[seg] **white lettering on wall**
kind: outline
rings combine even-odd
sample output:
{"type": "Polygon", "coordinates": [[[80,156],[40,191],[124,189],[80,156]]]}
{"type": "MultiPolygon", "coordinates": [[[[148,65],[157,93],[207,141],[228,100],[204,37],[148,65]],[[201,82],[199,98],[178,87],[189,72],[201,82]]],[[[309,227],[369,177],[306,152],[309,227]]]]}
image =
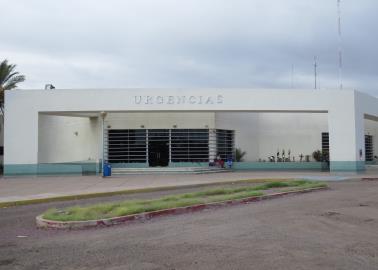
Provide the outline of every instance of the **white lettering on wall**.
{"type": "Polygon", "coordinates": [[[191,96],[134,96],[134,104],[144,104],[149,105],[156,104],[161,105],[166,104],[175,105],[182,104],[201,105],[203,104],[208,105],[219,104],[223,104],[225,98],[221,95],[199,95],[197,96],[193,95],[191,96]]]}
{"type": "Polygon", "coordinates": [[[142,96],[135,96],[135,104],[140,104],[142,100],[142,96]]]}
{"type": "Polygon", "coordinates": [[[175,104],[174,96],[170,96],[169,95],[167,104],[175,104]]]}
{"type": "Polygon", "coordinates": [[[212,97],[208,97],[206,101],[206,104],[214,104],[212,97]]]}
{"type": "Polygon", "coordinates": [[[223,104],[223,96],[222,95],[218,95],[217,98],[217,103],[219,104],[223,104]]]}
{"type": "Polygon", "coordinates": [[[196,97],[194,96],[190,96],[189,101],[190,104],[196,104],[196,97]]]}
{"type": "Polygon", "coordinates": [[[145,104],[153,104],[153,97],[149,96],[148,97],[147,95],[145,104]]]}
{"type": "Polygon", "coordinates": [[[156,99],[156,103],[159,104],[163,104],[164,100],[162,96],[157,96],[156,99]]]}

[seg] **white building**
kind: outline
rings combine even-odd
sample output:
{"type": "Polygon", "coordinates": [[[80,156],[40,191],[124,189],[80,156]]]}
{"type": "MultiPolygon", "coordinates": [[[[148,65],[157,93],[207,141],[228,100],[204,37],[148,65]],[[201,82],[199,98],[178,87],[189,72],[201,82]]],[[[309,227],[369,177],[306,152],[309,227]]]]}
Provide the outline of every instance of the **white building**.
{"type": "Polygon", "coordinates": [[[119,89],[55,90],[23,90],[7,91],[5,104],[4,175],[25,174],[92,173],[98,172],[102,158],[116,167],[185,166],[208,166],[219,154],[223,160],[235,156],[235,147],[247,152],[243,162],[234,162],[233,169],[324,169],[324,164],[315,161],[311,154],[317,150],[329,151],[330,171],[353,171],[364,170],[366,162],[374,162],[378,147],[378,100],[374,97],[352,90],[294,90],[210,89],[119,89]]]}

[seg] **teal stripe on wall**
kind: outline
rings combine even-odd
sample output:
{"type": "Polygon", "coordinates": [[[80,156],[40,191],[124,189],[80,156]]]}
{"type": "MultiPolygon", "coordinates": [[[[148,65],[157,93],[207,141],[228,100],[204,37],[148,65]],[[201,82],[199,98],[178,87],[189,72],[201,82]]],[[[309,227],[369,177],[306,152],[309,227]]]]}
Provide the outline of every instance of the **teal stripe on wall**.
{"type": "Polygon", "coordinates": [[[73,175],[71,174],[78,175],[83,175],[98,174],[100,167],[99,163],[81,162],[73,163],[59,163],[37,164],[4,164],[4,176],[21,175],[73,175]]]}
{"type": "Polygon", "coordinates": [[[365,162],[363,161],[331,161],[330,163],[331,171],[364,171],[365,169],[365,162]]]}
{"type": "MultiPolygon", "coordinates": [[[[4,165],[4,176],[21,175],[92,175],[99,174],[100,170],[101,164],[93,162],[73,162],[71,163],[60,163],[38,164],[9,164],[4,165]]],[[[268,162],[234,162],[232,168],[237,171],[240,170],[264,170],[268,171],[291,170],[302,170],[327,171],[328,169],[325,163],[315,162],[282,162],[278,163],[268,162]]],[[[361,161],[332,161],[330,163],[331,171],[339,172],[346,171],[361,171],[365,170],[365,162],[361,161]]],[[[196,163],[185,162],[181,163],[171,163],[168,167],[207,167],[209,163],[196,163]]],[[[128,164],[112,164],[112,168],[145,168],[149,165],[145,163],[130,163],[128,164]]]]}
{"type": "Polygon", "coordinates": [[[314,170],[318,171],[325,170],[327,169],[327,165],[319,162],[235,162],[233,165],[233,169],[238,170],[268,170],[266,171],[273,170],[314,170]]]}

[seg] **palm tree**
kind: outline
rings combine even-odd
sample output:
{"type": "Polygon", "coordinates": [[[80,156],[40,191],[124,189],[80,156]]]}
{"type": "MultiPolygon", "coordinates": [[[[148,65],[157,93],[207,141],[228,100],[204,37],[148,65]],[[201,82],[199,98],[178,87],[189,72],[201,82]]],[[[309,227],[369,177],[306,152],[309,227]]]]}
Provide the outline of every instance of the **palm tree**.
{"type": "Polygon", "coordinates": [[[3,115],[4,115],[4,94],[5,90],[10,90],[16,88],[18,83],[22,82],[26,79],[24,75],[20,75],[18,74],[20,73],[15,71],[16,65],[12,64],[8,64],[8,60],[6,59],[0,63],[0,108],[3,115]]]}
{"type": "Polygon", "coordinates": [[[236,162],[240,162],[244,161],[244,157],[246,154],[246,153],[244,150],[243,152],[241,148],[236,148],[235,151],[235,158],[236,162]]]}

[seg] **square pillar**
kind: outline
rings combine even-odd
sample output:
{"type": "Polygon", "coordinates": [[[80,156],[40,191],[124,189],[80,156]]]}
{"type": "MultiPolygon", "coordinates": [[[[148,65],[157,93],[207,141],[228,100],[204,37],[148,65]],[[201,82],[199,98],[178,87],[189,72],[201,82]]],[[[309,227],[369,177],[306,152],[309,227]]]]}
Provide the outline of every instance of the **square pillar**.
{"type": "Polygon", "coordinates": [[[11,111],[6,107],[5,115],[4,136],[4,175],[12,175],[19,174],[32,175],[37,174],[38,168],[38,129],[39,131],[38,120],[39,117],[38,112],[23,110],[22,106],[17,107],[15,105],[11,111]]]}
{"type": "Polygon", "coordinates": [[[354,102],[349,106],[348,102],[345,103],[330,110],[328,115],[329,133],[330,155],[330,171],[361,171],[365,170],[364,120],[364,115],[355,109],[354,102]]]}

